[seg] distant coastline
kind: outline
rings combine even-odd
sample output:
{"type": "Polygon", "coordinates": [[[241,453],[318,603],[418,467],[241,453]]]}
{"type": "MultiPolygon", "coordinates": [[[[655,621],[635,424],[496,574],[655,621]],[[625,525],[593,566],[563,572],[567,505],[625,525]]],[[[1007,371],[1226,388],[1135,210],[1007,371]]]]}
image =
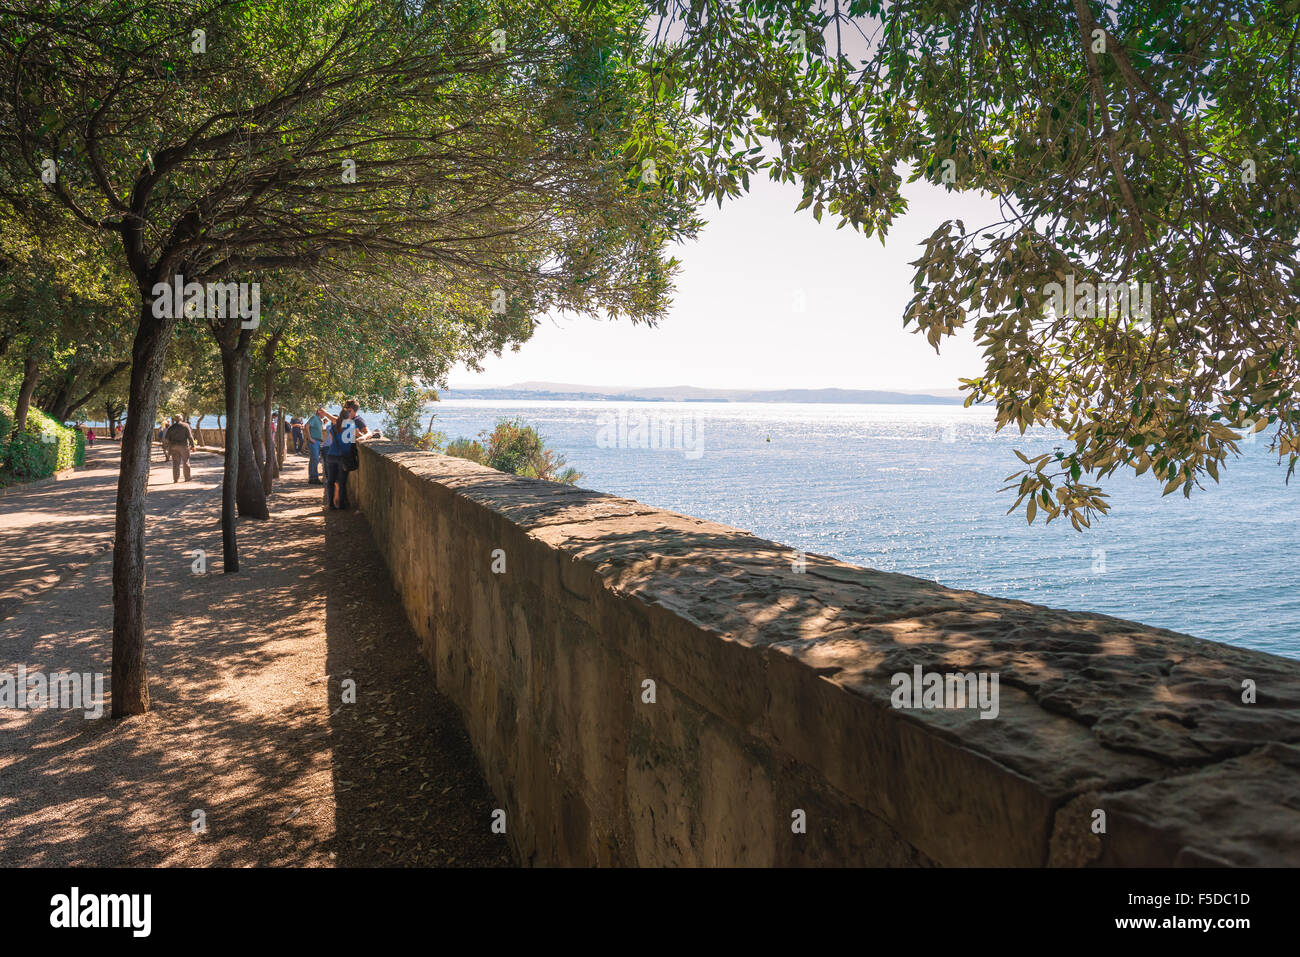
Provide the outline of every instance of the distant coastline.
{"type": "Polygon", "coordinates": [[[479,388],[452,388],[440,392],[440,399],[590,401],[684,402],[746,402],[836,404],[962,404],[963,398],[956,394],[924,394],[879,390],[860,390],[839,388],[764,390],[740,389],[712,389],[687,386],[619,389],[606,387],[540,382],[529,382],[501,387],[479,388]]]}

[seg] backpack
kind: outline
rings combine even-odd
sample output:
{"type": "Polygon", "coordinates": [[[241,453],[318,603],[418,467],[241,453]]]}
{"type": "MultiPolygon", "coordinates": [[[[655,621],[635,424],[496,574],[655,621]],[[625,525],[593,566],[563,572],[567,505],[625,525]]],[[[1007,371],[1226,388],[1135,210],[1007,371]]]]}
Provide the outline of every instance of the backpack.
{"type": "Polygon", "coordinates": [[[359,454],[356,441],[356,428],[354,420],[334,424],[332,449],[330,453],[340,459],[344,468],[348,471],[356,470],[359,465],[359,454]]]}
{"type": "Polygon", "coordinates": [[[170,443],[183,444],[188,444],[190,437],[190,431],[188,427],[180,423],[175,423],[168,427],[165,433],[165,440],[170,443]]]}

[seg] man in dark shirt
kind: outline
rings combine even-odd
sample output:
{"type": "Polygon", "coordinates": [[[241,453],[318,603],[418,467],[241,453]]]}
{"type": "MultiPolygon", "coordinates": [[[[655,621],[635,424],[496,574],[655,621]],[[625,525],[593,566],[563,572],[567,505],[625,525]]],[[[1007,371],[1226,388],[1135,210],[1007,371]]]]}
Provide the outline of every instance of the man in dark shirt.
{"type": "Polygon", "coordinates": [[[165,447],[172,461],[174,483],[179,481],[182,468],[185,476],[185,481],[191,481],[190,453],[196,444],[190,426],[182,421],[180,415],[174,415],[171,424],[165,432],[165,447]]]}
{"type": "Polygon", "coordinates": [[[359,414],[359,403],[354,399],[350,399],[345,402],[345,407],[351,410],[356,433],[360,442],[360,437],[367,435],[369,431],[365,421],[359,414]]]}
{"type": "Polygon", "coordinates": [[[303,450],[303,422],[300,417],[294,416],[290,422],[292,436],[293,452],[300,454],[303,450]]]}

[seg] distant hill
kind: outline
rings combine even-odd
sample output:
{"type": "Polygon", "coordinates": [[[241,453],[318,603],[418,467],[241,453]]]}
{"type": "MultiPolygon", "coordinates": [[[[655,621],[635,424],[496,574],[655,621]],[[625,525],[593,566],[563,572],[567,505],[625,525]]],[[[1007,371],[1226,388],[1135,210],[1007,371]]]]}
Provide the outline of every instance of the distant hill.
{"type": "Polygon", "coordinates": [[[741,402],[922,404],[960,404],[964,399],[956,392],[925,394],[890,391],[829,388],[821,389],[751,390],[743,389],[711,389],[688,386],[638,388],[618,388],[547,382],[526,382],[503,387],[481,388],[451,388],[441,392],[442,399],[513,399],[615,401],[686,401],[741,402]]]}

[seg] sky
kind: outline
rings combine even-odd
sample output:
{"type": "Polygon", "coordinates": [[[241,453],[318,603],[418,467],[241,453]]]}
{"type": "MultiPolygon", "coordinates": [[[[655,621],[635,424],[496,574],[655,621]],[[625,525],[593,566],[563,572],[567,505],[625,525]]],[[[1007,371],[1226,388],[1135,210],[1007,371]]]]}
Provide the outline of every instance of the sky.
{"type": "Polygon", "coordinates": [[[940,343],[941,355],[902,322],[921,242],[945,219],[962,218],[970,229],[1001,219],[991,198],[953,193],[920,181],[905,188],[910,208],[895,224],[884,245],[847,227],[836,230],[837,219],[829,214],[819,224],[808,210],[794,211],[802,196],[799,186],[754,180],[748,194],[707,210],[708,224],[697,240],[676,247],[681,266],[672,308],[656,328],[585,318],[547,317],[519,352],[485,359],[481,374],[458,368],[448,378],[451,388],[482,388],[538,381],[626,388],[688,385],[709,388],[838,388],[953,393],[960,378],[979,375],[984,365],[968,331],[940,343]]]}

